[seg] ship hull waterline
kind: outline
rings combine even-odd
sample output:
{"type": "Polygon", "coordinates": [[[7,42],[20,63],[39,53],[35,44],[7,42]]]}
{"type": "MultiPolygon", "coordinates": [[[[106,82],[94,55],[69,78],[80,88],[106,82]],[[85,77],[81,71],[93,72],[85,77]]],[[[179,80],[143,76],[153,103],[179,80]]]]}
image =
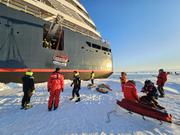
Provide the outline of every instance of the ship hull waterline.
{"type": "MultiPolygon", "coordinates": [[[[17,69],[19,70],[11,69],[8,73],[7,68],[5,72],[5,70],[0,70],[0,78],[1,82],[7,83],[11,82],[15,82],[20,83],[22,82],[22,77],[25,73],[28,70],[26,69],[17,69]],[[15,71],[12,71],[13,70],[15,71]]],[[[43,82],[47,82],[48,79],[51,73],[54,72],[54,69],[40,69],[42,70],[36,69],[30,69],[33,71],[33,75],[35,79],[35,82],[38,83],[43,82]]],[[[60,73],[63,74],[65,79],[73,79],[74,71],[78,71],[80,74],[81,79],[86,81],[91,79],[90,78],[90,77],[92,70],[64,70],[60,70],[60,73]]],[[[113,73],[108,71],[103,71],[93,70],[94,71],[96,76],[95,78],[106,78],[108,77],[113,73]]]]}

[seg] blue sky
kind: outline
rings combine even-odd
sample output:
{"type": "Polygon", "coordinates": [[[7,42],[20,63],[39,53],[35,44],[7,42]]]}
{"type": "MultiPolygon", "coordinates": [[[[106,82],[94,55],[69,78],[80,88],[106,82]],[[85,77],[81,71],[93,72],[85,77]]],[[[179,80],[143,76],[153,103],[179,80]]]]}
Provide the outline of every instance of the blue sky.
{"type": "Polygon", "coordinates": [[[158,70],[159,68],[170,69],[180,69],[180,0],[81,0],[81,2],[88,11],[90,16],[95,23],[103,38],[109,40],[112,49],[113,55],[113,64],[115,71],[125,71],[148,70],[158,70]]]}

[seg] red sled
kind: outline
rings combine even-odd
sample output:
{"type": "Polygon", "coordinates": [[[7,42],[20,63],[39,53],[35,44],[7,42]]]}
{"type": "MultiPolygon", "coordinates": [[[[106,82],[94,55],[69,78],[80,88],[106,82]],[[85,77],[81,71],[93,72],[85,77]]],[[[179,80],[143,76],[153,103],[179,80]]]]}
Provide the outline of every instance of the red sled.
{"type": "Polygon", "coordinates": [[[150,117],[158,120],[167,122],[172,123],[172,115],[167,113],[167,112],[153,108],[149,106],[142,104],[131,101],[130,100],[122,99],[121,101],[117,100],[117,104],[121,107],[131,112],[133,112],[141,115],[144,116],[150,117]]]}
{"type": "Polygon", "coordinates": [[[105,88],[96,88],[97,91],[101,93],[106,94],[108,93],[108,90],[105,88]]]}

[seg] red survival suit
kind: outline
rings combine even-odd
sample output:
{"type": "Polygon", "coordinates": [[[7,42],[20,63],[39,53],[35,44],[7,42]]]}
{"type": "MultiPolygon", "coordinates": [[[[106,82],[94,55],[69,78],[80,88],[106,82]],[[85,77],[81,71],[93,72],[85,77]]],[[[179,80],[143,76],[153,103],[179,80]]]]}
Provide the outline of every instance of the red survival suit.
{"type": "Polygon", "coordinates": [[[64,87],[64,76],[58,72],[53,72],[50,76],[48,80],[48,90],[50,93],[50,95],[48,105],[48,109],[50,110],[52,109],[53,101],[54,103],[54,109],[58,108],[59,101],[59,97],[62,90],[63,93],[64,87]]]}
{"type": "Polygon", "coordinates": [[[157,85],[160,86],[164,86],[164,85],[167,80],[167,73],[166,72],[163,72],[159,73],[159,74],[157,78],[157,85]]]}
{"type": "Polygon", "coordinates": [[[139,98],[138,97],[136,86],[132,81],[129,81],[123,85],[123,89],[122,90],[124,94],[124,97],[125,99],[133,101],[138,102],[139,98]]]}
{"type": "Polygon", "coordinates": [[[163,87],[165,83],[167,80],[167,73],[162,70],[161,69],[158,75],[157,80],[158,90],[160,94],[159,97],[164,97],[165,94],[164,91],[163,87]]]}

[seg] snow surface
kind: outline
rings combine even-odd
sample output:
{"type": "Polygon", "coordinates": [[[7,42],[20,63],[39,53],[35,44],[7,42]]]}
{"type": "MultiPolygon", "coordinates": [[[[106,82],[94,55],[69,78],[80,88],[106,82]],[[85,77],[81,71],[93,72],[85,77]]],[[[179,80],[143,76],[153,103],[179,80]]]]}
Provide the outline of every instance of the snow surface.
{"type": "MultiPolygon", "coordinates": [[[[119,78],[119,73],[114,73],[111,77],[107,79],[95,80],[96,84],[105,83],[110,85],[113,91],[106,94],[102,94],[97,92],[95,88],[91,89],[87,89],[88,81],[82,81],[82,87],[80,91],[81,97],[81,102],[77,103],[73,101],[68,101],[71,96],[72,88],[70,87],[71,81],[66,79],[65,84],[65,91],[61,95],[60,107],[54,111],[48,112],[47,105],[49,94],[47,91],[47,83],[42,83],[36,84],[36,91],[31,100],[32,105],[33,103],[33,108],[26,110],[20,110],[20,107],[23,94],[22,91],[22,84],[12,83],[5,84],[0,82],[0,135],[51,135],[72,134],[70,135],[81,134],[85,135],[88,134],[94,135],[115,134],[123,134],[127,135],[131,134],[144,135],[176,135],[180,134],[180,127],[174,124],[165,123],[165,121],[161,126],[159,121],[147,117],[144,121],[141,116],[136,114],[130,114],[125,110],[116,105],[116,99],[122,99],[122,95],[120,83],[119,78]],[[109,114],[109,120],[107,115],[107,114],[109,114]]],[[[159,99],[160,104],[166,107],[168,112],[172,114],[175,121],[180,120],[180,76],[173,75],[169,75],[165,88],[166,97],[159,99]]],[[[128,75],[128,78],[136,81],[137,87],[139,91],[142,89],[143,83],[146,79],[150,79],[155,83],[157,74],[153,73],[132,73],[128,75]]],[[[144,94],[139,92],[139,96],[144,94]]]]}

